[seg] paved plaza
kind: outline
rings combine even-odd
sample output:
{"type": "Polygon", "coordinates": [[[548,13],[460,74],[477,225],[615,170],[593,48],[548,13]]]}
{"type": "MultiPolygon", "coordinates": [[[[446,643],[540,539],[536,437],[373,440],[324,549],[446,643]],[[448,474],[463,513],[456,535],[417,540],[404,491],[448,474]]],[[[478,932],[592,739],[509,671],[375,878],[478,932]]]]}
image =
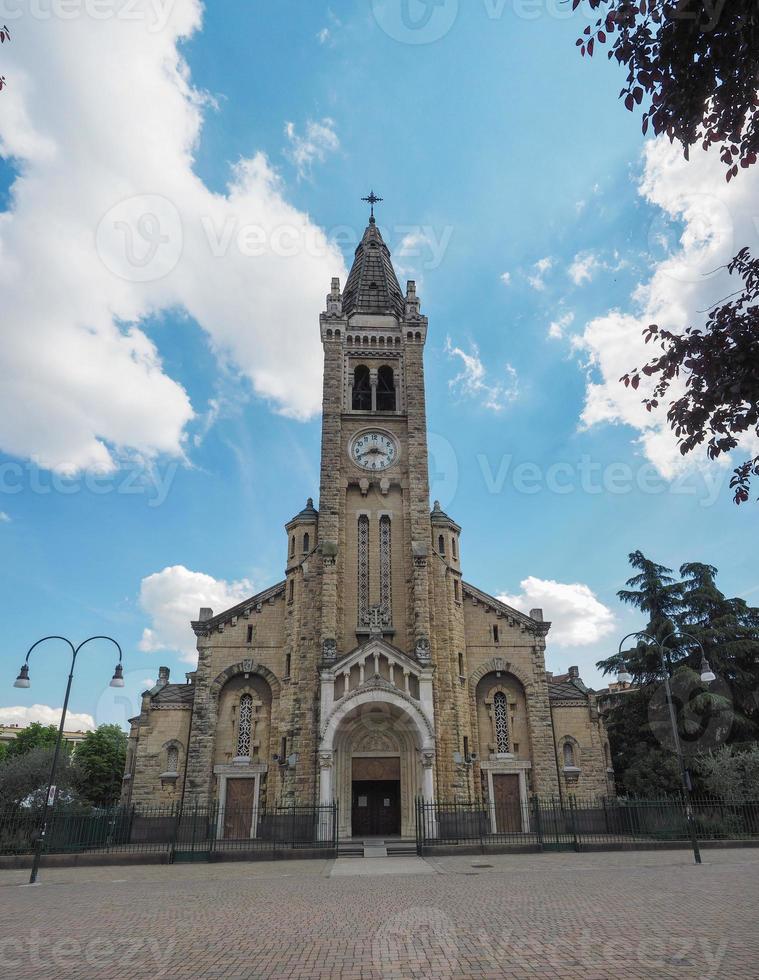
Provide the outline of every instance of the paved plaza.
{"type": "Polygon", "coordinates": [[[496,977],[598,980],[648,978],[759,979],[759,849],[706,850],[702,867],[695,867],[687,851],[592,854],[550,854],[268,862],[231,864],[43,869],[39,886],[27,887],[24,871],[0,871],[0,976],[19,978],[208,978],[412,978],[496,977]]]}

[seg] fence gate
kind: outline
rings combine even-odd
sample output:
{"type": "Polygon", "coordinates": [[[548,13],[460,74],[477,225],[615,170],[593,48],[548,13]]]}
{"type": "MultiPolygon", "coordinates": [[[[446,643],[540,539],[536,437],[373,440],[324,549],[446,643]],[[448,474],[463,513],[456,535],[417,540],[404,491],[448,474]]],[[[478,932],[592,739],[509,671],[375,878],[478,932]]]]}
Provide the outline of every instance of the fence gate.
{"type": "Polygon", "coordinates": [[[535,827],[542,849],[556,851],[579,850],[577,819],[576,809],[570,796],[568,802],[556,798],[546,799],[534,799],[533,810],[535,821],[535,827]]]}
{"type": "Polygon", "coordinates": [[[171,861],[181,863],[200,861],[208,861],[216,832],[216,816],[215,808],[200,808],[196,806],[179,811],[176,816],[171,861]]]}

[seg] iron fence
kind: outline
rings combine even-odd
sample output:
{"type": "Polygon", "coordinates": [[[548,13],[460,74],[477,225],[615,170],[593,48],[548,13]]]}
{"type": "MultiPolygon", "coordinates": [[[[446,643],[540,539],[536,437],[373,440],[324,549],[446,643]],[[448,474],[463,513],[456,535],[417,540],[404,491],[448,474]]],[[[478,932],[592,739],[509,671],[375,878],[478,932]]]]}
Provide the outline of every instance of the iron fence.
{"type": "Polygon", "coordinates": [[[511,803],[505,806],[487,802],[447,802],[416,800],[416,832],[418,853],[431,846],[468,845],[485,849],[489,846],[504,845],[539,850],[580,850],[598,847],[621,848],[689,841],[688,810],[690,806],[698,839],[702,841],[759,841],[759,800],[734,800],[699,798],[689,801],[680,797],[653,800],[616,798],[583,799],[568,795],[565,799],[531,797],[528,801],[511,803]]]}
{"type": "MultiPolygon", "coordinates": [[[[269,807],[227,807],[215,804],[205,807],[190,805],[181,809],[175,806],[94,808],[90,807],[57,807],[49,814],[43,854],[103,853],[164,853],[168,860],[211,860],[226,856],[276,856],[286,851],[313,849],[337,851],[337,805],[285,805],[269,807]]],[[[21,807],[0,811],[0,855],[23,855],[32,853],[40,830],[40,810],[21,807]]]]}

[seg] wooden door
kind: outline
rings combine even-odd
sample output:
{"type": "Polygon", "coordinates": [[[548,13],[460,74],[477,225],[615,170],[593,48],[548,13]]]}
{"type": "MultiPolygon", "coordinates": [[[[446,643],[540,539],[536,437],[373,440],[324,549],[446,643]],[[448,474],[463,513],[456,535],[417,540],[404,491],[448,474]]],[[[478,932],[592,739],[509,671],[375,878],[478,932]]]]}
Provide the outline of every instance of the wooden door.
{"type": "Polygon", "coordinates": [[[400,782],[395,780],[373,782],[353,781],[352,820],[352,836],[357,837],[386,837],[399,835],[401,826],[400,813],[400,782]]]}
{"type": "Polygon", "coordinates": [[[494,803],[497,833],[522,833],[522,828],[521,799],[520,800],[519,774],[493,774],[494,803]]]}
{"type": "Polygon", "coordinates": [[[256,779],[251,778],[232,778],[227,780],[224,813],[224,839],[237,839],[250,838],[254,820],[256,779]]]}

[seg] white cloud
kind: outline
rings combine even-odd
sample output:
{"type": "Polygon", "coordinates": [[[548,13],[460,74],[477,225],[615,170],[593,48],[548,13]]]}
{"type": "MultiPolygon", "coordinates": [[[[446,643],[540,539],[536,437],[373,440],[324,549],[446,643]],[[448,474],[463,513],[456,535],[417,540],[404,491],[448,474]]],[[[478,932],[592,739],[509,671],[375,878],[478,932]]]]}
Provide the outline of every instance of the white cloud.
{"type": "Polygon", "coordinates": [[[316,37],[319,43],[323,45],[331,41],[332,37],[330,29],[327,26],[318,31],[316,37]]]}
{"type": "Polygon", "coordinates": [[[140,591],[140,607],[150,616],[151,626],[144,630],[139,646],[142,651],[150,653],[166,650],[177,651],[185,662],[196,663],[195,638],[189,623],[196,619],[201,607],[212,608],[217,615],[254,593],[255,589],[250,581],[225,582],[203,573],[192,571],[181,565],[166,568],[142,579],[140,591]]]}
{"type": "Polygon", "coordinates": [[[569,311],[559,316],[549,324],[548,337],[552,339],[562,339],[565,335],[566,330],[574,321],[575,317],[574,313],[569,311]]]}
{"type": "Polygon", "coordinates": [[[328,154],[335,152],[339,149],[340,145],[339,139],[335,131],[335,122],[331,119],[326,117],[320,121],[309,120],[306,125],[306,130],[303,136],[299,135],[294,124],[290,122],[286,122],[285,131],[289,144],[286,154],[296,167],[300,178],[307,177],[311,172],[314,163],[325,161],[328,154]]]}
{"type": "Polygon", "coordinates": [[[208,334],[214,353],[249,379],[256,393],[285,415],[305,420],[320,411],[321,357],[317,319],[332,275],[346,275],[341,255],[309,218],[286,203],[279,179],[262,154],[237,162],[225,192],[211,192],[195,174],[193,157],[208,100],[194,89],[178,45],[200,28],[202,7],[198,0],[175,0],[171,5],[136,0],[127,16],[40,20],[20,45],[3,46],[3,70],[14,82],[1,93],[0,152],[19,164],[8,211],[0,213],[0,285],[4,325],[0,342],[0,449],[62,472],[114,469],[123,453],[148,458],[164,453],[182,456],[194,410],[184,388],[167,374],[144,325],[161,311],[185,310],[208,334]]]}
{"type": "Polygon", "coordinates": [[[5,511],[0,511],[0,523],[11,523],[11,518],[5,511]]]}
{"type": "Polygon", "coordinates": [[[545,277],[554,265],[552,257],[544,257],[536,262],[532,267],[532,272],[527,275],[527,283],[534,289],[542,292],[545,288],[545,277]]]}
{"type": "MultiPolygon", "coordinates": [[[[602,423],[624,423],[636,430],[643,453],[665,478],[672,478],[684,470],[712,465],[698,449],[684,458],[666,420],[667,401],[658,411],[648,413],[640,401],[652,388],[651,382],[644,378],[638,391],[624,388],[618,379],[631,369],[647,362],[658,350],[643,343],[642,330],[651,322],[675,331],[705,322],[704,310],[738,288],[739,283],[725,274],[724,266],[744,244],[757,253],[756,201],[759,197],[759,168],[749,168],[728,184],[717,152],[692,151],[690,163],[684,159],[680,148],[663,138],[646,143],[644,170],[638,192],[647,202],[661,209],[660,219],[684,224],[677,249],[657,263],[649,280],[639,285],[631,298],[634,313],[613,309],[588,323],[577,343],[587,357],[591,369],[581,421],[586,427],[602,423]]],[[[663,237],[655,222],[649,238],[654,243],[663,237]]],[[[747,436],[742,445],[751,450],[753,443],[747,436]]],[[[683,389],[674,386],[673,396],[683,389]]],[[[729,465],[724,458],[718,465],[729,465]]]]}
{"type": "Polygon", "coordinates": [[[590,282],[596,272],[602,265],[598,256],[591,252],[577,253],[568,269],[568,274],[574,283],[579,286],[586,282],[590,282]]]}
{"type": "MultiPolygon", "coordinates": [[[[60,723],[62,707],[54,708],[50,706],[41,704],[34,704],[30,706],[16,706],[0,707],[0,724],[7,725],[16,725],[23,727],[35,722],[45,725],[53,725],[58,727],[60,723]]],[[[95,722],[91,714],[67,711],[65,731],[82,731],[95,730],[95,722]]]]}
{"type": "Polygon", "coordinates": [[[448,336],[444,349],[451,359],[457,358],[461,361],[462,371],[448,382],[451,390],[479,402],[483,408],[499,413],[509,403],[517,398],[519,390],[517,372],[508,362],[504,367],[505,381],[488,381],[487,372],[480,357],[479,350],[476,344],[471,343],[469,353],[453,345],[448,336]]]}
{"type": "Polygon", "coordinates": [[[512,280],[511,273],[507,271],[503,273],[500,277],[502,283],[507,286],[511,285],[512,280]]]}
{"type": "Polygon", "coordinates": [[[615,619],[611,610],[600,602],[588,586],[581,583],[562,583],[529,576],[520,583],[521,592],[517,595],[500,594],[497,598],[521,611],[527,612],[534,608],[542,608],[546,619],[553,622],[549,637],[549,644],[565,647],[578,647],[595,643],[615,630],[615,619]]]}

